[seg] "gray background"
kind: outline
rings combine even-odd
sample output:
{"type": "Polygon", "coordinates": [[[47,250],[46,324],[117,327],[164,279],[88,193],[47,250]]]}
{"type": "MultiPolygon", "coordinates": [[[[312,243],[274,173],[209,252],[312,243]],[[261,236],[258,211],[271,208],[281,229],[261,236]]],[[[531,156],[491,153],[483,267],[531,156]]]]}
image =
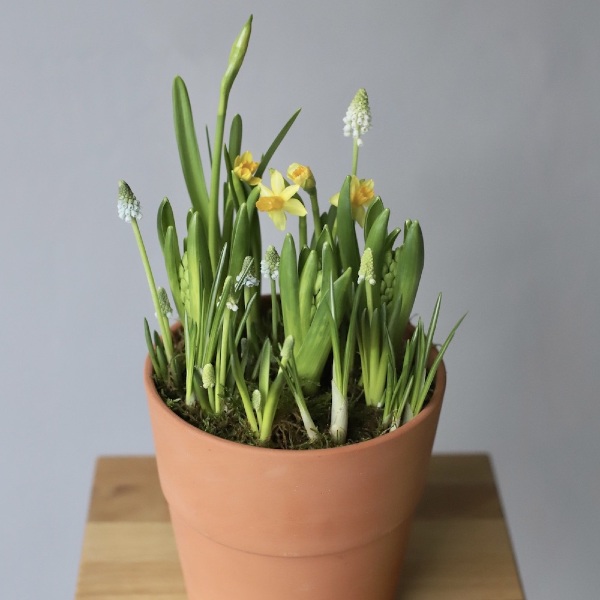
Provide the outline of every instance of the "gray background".
{"type": "MultiPolygon", "coordinates": [[[[152,453],[152,442],[140,378],[143,355],[142,317],[153,313],[132,233],[116,216],[116,182],[126,178],[142,202],[146,217],[141,224],[157,273],[161,274],[153,216],[162,197],[168,195],[181,216],[187,206],[172,130],[169,86],[176,72],[187,80],[198,124],[213,127],[218,85],[232,41],[251,10],[255,16],[252,45],[232,96],[232,111],[244,112],[246,147],[259,154],[294,109],[303,107],[303,114],[272,164],[283,170],[292,160],[312,164],[324,201],[334,192],[350,167],[351,145],[342,135],[342,116],[357,87],[365,86],[370,94],[375,127],[365,138],[358,174],[372,178],[398,224],[408,217],[422,221],[428,257],[416,309],[428,315],[438,291],[445,292],[439,332],[446,332],[465,310],[470,312],[448,354],[449,385],[435,450],[491,452],[526,593],[530,599],[594,598],[599,587],[600,500],[598,362],[600,135],[600,4],[596,1],[559,1],[302,2],[85,2],[4,2],[0,22],[0,163],[2,186],[0,277],[2,294],[0,454],[0,598],[61,600],[73,596],[94,460],[100,454],[152,453]]],[[[266,219],[267,241],[278,241],[266,219]]]]}

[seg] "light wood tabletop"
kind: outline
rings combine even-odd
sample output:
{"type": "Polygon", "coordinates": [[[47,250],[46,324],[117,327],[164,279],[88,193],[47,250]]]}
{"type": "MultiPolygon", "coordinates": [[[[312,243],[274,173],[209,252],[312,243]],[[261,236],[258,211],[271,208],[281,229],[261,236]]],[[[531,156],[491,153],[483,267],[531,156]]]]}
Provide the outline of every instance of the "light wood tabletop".
{"type": "MultiPolygon", "coordinates": [[[[485,454],[434,455],[431,460],[426,489],[413,524],[409,547],[396,600],[524,600],[523,594],[489,458],[485,454]]],[[[100,457],[97,463],[82,552],[76,596],[76,600],[187,600],[166,504],[160,489],[154,457],[100,457]]]]}

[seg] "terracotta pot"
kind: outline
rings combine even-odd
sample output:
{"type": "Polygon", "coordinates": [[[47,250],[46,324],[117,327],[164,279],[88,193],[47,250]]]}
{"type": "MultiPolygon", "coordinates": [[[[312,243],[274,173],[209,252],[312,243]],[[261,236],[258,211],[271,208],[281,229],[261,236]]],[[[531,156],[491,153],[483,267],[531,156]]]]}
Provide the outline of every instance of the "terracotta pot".
{"type": "Polygon", "coordinates": [[[151,375],[151,362],[146,360],[144,378],[153,429],[161,487],[168,503],[189,600],[389,600],[394,599],[412,518],[422,492],[446,384],[445,367],[439,364],[434,395],[418,417],[393,432],[357,445],[321,450],[279,450],[251,447],[217,438],[187,424],[166,406],[156,391],[151,375]]]}

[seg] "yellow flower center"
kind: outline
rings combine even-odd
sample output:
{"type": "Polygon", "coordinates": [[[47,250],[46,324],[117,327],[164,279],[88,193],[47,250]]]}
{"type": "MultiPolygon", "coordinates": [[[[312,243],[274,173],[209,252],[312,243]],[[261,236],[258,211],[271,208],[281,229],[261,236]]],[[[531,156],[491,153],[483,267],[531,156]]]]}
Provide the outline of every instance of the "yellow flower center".
{"type": "Polygon", "coordinates": [[[297,179],[305,180],[308,177],[309,173],[307,167],[302,165],[298,165],[294,170],[290,172],[290,176],[294,181],[297,179]]]}
{"type": "Polygon", "coordinates": [[[261,197],[256,203],[256,207],[260,210],[265,212],[269,212],[275,210],[281,210],[286,202],[279,196],[267,196],[265,197],[261,197]]]}
{"type": "Polygon", "coordinates": [[[366,203],[370,202],[375,196],[373,188],[374,187],[373,180],[360,180],[358,186],[352,190],[351,202],[356,205],[361,206],[366,203]]]}
{"type": "Polygon", "coordinates": [[[233,170],[240,180],[246,181],[250,181],[259,165],[259,162],[254,162],[251,152],[245,152],[240,156],[236,157],[233,170]]]}

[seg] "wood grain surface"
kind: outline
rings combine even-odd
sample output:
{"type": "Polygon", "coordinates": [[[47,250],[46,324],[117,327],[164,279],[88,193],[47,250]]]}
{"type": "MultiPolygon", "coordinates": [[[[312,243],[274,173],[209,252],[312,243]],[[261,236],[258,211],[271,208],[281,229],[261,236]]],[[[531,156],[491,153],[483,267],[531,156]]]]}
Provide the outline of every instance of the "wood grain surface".
{"type": "MultiPolygon", "coordinates": [[[[489,458],[485,455],[434,455],[431,460],[426,489],[413,524],[410,543],[396,600],[524,600],[489,458]]],[[[187,600],[166,504],[159,486],[154,457],[100,457],[97,464],[83,546],[76,596],[76,600],[187,600]]]]}

